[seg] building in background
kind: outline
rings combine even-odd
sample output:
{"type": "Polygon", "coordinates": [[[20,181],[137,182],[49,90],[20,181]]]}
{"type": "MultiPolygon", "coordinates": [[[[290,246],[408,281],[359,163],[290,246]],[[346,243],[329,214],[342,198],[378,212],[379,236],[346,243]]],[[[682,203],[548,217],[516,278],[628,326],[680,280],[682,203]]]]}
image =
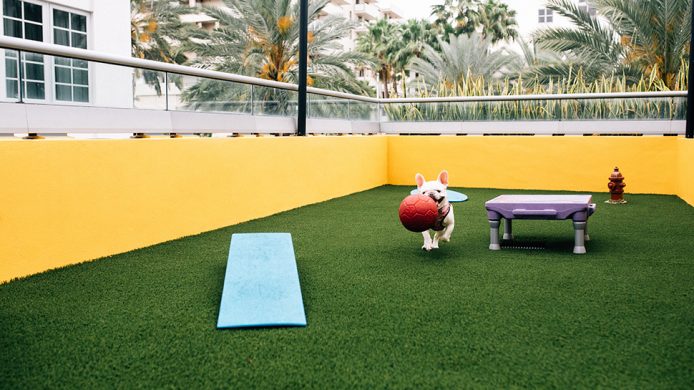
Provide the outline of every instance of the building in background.
{"type": "MultiPolygon", "coordinates": [[[[54,0],[3,0],[0,7],[0,30],[4,36],[92,50],[120,56],[130,56],[130,1],[54,0]]],[[[17,52],[12,50],[0,50],[0,81],[0,101],[16,101],[22,90],[22,99],[27,102],[42,103],[77,104],[116,107],[132,107],[133,102],[132,79],[132,70],[118,67],[31,53],[22,53],[23,67],[20,72],[17,52]],[[97,89],[94,85],[106,86],[97,89]]]]}
{"type": "MultiPolygon", "coordinates": [[[[355,28],[349,36],[345,38],[342,42],[346,50],[350,50],[354,49],[354,42],[359,31],[365,31],[368,22],[383,18],[397,20],[402,20],[402,13],[397,6],[395,6],[391,0],[331,0],[321,12],[319,18],[329,15],[341,16],[356,23],[355,28]]],[[[199,13],[193,13],[182,16],[182,21],[186,23],[196,23],[200,28],[211,29],[217,26],[216,21],[209,16],[199,13]]],[[[181,5],[186,5],[192,8],[206,6],[224,7],[223,0],[180,0],[181,5]]]]}
{"type": "MultiPolygon", "coordinates": [[[[403,15],[399,8],[395,5],[396,1],[388,0],[331,0],[320,13],[318,19],[324,18],[330,15],[343,17],[353,22],[355,27],[348,36],[343,38],[340,42],[344,50],[350,51],[355,49],[355,44],[358,34],[367,30],[368,23],[384,18],[396,21],[403,21],[403,15]]],[[[181,17],[184,23],[194,23],[201,28],[212,29],[217,26],[216,21],[212,18],[202,13],[192,13],[181,17]]],[[[209,6],[224,7],[223,0],[180,0],[181,4],[193,7],[209,6]]],[[[369,82],[372,86],[376,85],[375,75],[369,69],[354,69],[359,79],[369,82]]]]}
{"type": "MultiPolygon", "coordinates": [[[[572,23],[567,19],[559,15],[555,12],[547,8],[547,0],[501,0],[505,3],[508,4],[509,8],[516,11],[516,19],[518,26],[519,36],[527,41],[531,40],[533,32],[539,29],[550,27],[571,27],[572,23]]],[[[579,7],[589,11],[593,15],[597,14],[595,7],[591,6],[587,0],[573,0],[579,7]]]]}
{"type": "MultiPolygon", "coordinates": [[[[367,31],[369,23],[382,19],[392,20],[396,22],[404,22],[403,14],[399,8],[395,5],[396,1],[390,0],[332,0],[323,10],[323,16],[332,15],[341,16],[351,21],[355,24],[355,28],[351,31],[349,36],[342,39],[341,43],[344,49],[350,51],[356,49],[356,42],[358,34],[367,31]]],[[[375,73],[369,69],[363,68],[354,70],[359,80],[365,81],[375,88],[379,88],[375,73]]]]}
{"type": "Polygon", "coordinates": [[[322,11],[323,16],[330,15],[341,16],[355,23],[355,27],[350,34],[350,36],[344,38],[341,42],[346,50],[354,50],[357,36],[360,32],[366,31],[368,23],[381,19],[387,19],[395,21],[403,21],[403,15],[399,8],[395,5],[395,1],[389,0],[332,0],[322,11]]]}

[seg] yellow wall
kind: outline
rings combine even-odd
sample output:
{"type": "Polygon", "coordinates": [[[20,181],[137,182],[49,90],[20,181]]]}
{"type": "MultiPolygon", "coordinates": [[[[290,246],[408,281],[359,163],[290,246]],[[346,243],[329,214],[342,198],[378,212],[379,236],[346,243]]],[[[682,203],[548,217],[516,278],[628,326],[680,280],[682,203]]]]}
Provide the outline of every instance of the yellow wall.
{"type": "Polygon", "coordinates": [[[387,137],[316,137],[250,138],[202,139],[91,140],[0,141],[0,282],[53,268],[122,252],[173,239],[206,231],[386,184],[387,137]]]}
{"type": "Polygon", "coordinates": [[[202,139],[92,140],[0,141],[0,282],[53,268],[110,255],[229,225],[386,184],[414,185],[414,174],[421,171],[430,180],[442,169],[449,169],[451,186],[465,187],[591,191],[607,191],[607,179],[614,166],[619,166],[626,178],[627,193],[677,194],[694,206],[694,140],[671,137],[522,137],[375,136],[371,137],[310,137],[202,139]]]}
{"type": "Polygon", "coordinates": [[[689,204],[694,206],[694,139],[686,139],[680,138],[678,144],[679,147],[678,152],[679,178],[679,188],[677,194],[689,204]]]}
{"type": "Polygon", "coordinates": [[[388,152],[388,179],[390,184],[413,185],[415,173],[420,172],[429,180],[433,180],[441,169],[448,169],[451,186],[485,188],[566,190],[583,191],[607,191],[608,178],[617,165],[625,177],[626,193],[645,193],[676,194],[678,189],[678,177],[676,157],[679,138],[673,137],[552,137],[548,136],[522,137],[505,136],[491,137],[418,136],[400,137],[389,137],[388,152]]]}

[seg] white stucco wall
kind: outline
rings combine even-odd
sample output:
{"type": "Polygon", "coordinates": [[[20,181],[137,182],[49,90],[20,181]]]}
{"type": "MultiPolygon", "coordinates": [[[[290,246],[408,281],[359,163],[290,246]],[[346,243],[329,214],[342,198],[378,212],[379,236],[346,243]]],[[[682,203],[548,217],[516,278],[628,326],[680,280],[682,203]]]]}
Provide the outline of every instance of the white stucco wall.
{"type": "MultiPolygon", "coordinates": [[[[553,14],[553,23],[539,23],[538,18],[538,9],[546,8],[547,0],[503,0],[504,3],[508,4],[510,8],[516,11],[516,19],[518,26],[519,35],[525,39],[530,40],[534,31],[541,28],[550,27],[571,27],[572,25],[570,21],[555,12],[553,14]]],[[[574,3],[578,3],[578,0],[573,0],[574,3]]]]}
{"type": "MultiPolygon", "coordinates": [[[[92,32],[90,49],[101,52],[127,57],[131,57],[130,26],[130,7],[129,0],[62,0],[66,3],[88,3],[92,10],[91,26],[92,32]]],[[[92,64],[92,94],[94,105],[109,107],[133,107],[133,73],[132,69],[101,64],[92,64]]]]}

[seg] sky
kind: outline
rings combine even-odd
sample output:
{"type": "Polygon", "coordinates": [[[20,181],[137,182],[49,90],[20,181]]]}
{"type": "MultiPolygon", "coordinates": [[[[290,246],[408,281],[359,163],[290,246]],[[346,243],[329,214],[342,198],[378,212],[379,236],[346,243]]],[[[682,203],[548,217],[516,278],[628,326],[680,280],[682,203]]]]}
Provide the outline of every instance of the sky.
{"type": "Polygon", "coordinates": [[[390,0],[392,4],[398,7],[403,13],[404,19],[409,19],[413,18],[418,19],[428,19],[431,13],[431,6],[435,4],[442,4],[444,0],[390,0]]]}

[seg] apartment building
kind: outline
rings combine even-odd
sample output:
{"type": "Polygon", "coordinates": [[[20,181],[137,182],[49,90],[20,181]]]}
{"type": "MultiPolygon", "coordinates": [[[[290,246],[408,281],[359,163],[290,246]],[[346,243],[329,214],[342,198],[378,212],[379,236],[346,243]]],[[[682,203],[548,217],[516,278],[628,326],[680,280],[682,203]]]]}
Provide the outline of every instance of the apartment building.
{"type": "MultiPolygon", "coordinates": [[[[366,30],[366,26],[369,22],[384,18],[395,20],[402,20],[402,13],[392,0],[331,0],[321,12],[318,19],[331,15],[341,16],[355,23],[355,29],[346,37],[341,42],[346,50],[354,50],[356,37],[359,32],[366,30]]],[[[201,13],[193,13],[182,16],[182,21],[186,23],[196,23],[200,28],[211,29],[216,26],[216,21],[212,18],[201,13]]],[[[192,7],[210,6],[223,7],[224,5],[222,0],[180,0],[181,3],[192,7]]]]}
{"type": "MultiPolygon", "coordinates": [[[[130,7],[128,1],[52,0],[3,0],[0,9],[0,30],[4,36],[93,50],[114,55],[130,56],[130,7]]],[[[19,99],[20,90],[24,101],[38,103],[76,104],[116,107],[131,107],[133,103],[132,80],[132,70],[82,61],[22,52],[22,68],[20,70],[18,52],[11,50],[0,50],[0,81],[0,101],[14,101],[19,99]],[[93,85],[108,86],[96,89],[93,85]]]]}
{"type": "MultiPolygon", "coordinates": [[[[546,0],[503,0],[503,2],[509,5],[509,8],[516,11],[516,20],[518,25],[519,35],[529,41],[536,30],[548,27],[571,27],[572,25],[570,21],[548,8],[546,0]]],[[[591,14],[596,15],[597,11],[594,7],[590,5],[588,0],[573,0],[579,7],[590,12],[591,14]]]]}
{"type": "Polygon", "coordinates": [[[346,37],[341,41],[346,50],[354,50],[356,38],[359,33],[367,30],[368,23],[381,19],[387,19],[397,21],[403,20],[403,15],[400,9],[390,0],[333,0],[322,10],[322,16],[332,15],[341,16],[355,23],[355,27],[348,37],[346,37]]]}
{"type": "MultiPolygon", "coordinates": [[[[340,41],[344,50],[354,50],[356,46],[356,41],[358,34],[367,30],[368,23],[384,18],[396,21],[403,20],[403,14],[394,1],[388,0],[331,0],[321,12],[318,19],[324,18],[329,15],[340,16],[352,21],[355,25],[354,29],[340,41]]],[[[183,22],[197,24],[200,28],[211,29],[216,26],[216,21],[208,16],[203,14],[192,13],[181,18],[183,22]]],[[[192,7],[211,6],[223,7],[223,0],[180,0],[182,4],[192,7]]],[[[368,82],[375,86],[376,82],[374,74],[366,69],[356,69],[359,78],[368,82]]]]}
{"type": "MultiPolygon", "coordinates": [[[[394,1],[388,0],[332,0],[323,10],[322,16],[332,15],[341,16],[355,23],[355,28],[351,31],[349,35],[341,40],[344,50],[354,50],[356,46],[357,35],[368,30],[368,24],[376,21],[380,19],[387,19],[395,21],[403,21],[403,14],[394,1]]],[[[368,69],[354,69],[359,79],[367,82],[374,87],[377,87],[377,81],[375,73],[368,69]]]]}

